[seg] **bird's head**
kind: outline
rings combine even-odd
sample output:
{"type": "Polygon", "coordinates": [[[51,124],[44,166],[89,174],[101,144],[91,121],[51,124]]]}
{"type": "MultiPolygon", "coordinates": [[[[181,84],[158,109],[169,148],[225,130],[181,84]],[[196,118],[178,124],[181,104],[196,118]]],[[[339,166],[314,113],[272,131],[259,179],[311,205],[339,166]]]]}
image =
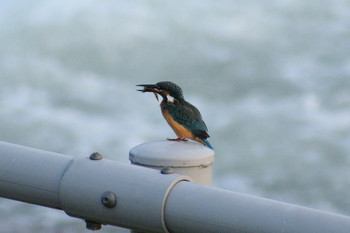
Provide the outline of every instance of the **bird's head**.
{"type": "Polygon", "coordinates": [[[137,91],[146,92],[153,92],[157,99],[158,101],[158,94],[162,96],[164,100],[166,100],[169,102],[174,102],[174,100],[184,100],[184,95],[183,97],[182,89],[176,84],[172,82],[168,81],[164,81],[154,84],[144,84],[136,85],[144,88],[140,90],[137,91]]]}

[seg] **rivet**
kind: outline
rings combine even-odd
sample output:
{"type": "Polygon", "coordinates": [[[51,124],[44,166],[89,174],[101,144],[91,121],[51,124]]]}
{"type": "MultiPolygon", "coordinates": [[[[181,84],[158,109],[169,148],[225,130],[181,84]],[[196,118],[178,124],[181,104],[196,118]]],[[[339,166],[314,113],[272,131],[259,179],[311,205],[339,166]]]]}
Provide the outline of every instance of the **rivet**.
{"type": "Polygon", "coordinates": [[[174,172],[174,170],[169,166],[167,166],[161,169],[161,174],[173,174],[174,172]]]}
{"type": "Polygon", "coordinates": [[[86,224],[86,228],[89,230],[96,231],[94,230],[99,230],[101,229],[101,225],[100,223],[92,222],[94,221],[85,220],[86,224]]]}
{"type": "Polygon", "coordinates": [[[117,204],[117,198],[115,194],[112,192],[108,191],[104,193],[103,192],[101,199],[103,205],[108,208],[114,208],[117,204]]]}
{"type": "Polygon", "coordinates": [[[97,152],[95,152],[90,155],[90,160],[101,160],[103,158],[101,154],[97,152]]]}

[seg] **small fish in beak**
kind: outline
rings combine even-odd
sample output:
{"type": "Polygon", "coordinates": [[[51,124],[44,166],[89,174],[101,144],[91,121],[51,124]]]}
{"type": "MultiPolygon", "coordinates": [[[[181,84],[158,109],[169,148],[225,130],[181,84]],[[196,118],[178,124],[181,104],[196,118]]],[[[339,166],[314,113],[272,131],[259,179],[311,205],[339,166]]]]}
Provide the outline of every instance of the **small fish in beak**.
{"type": "Polygon", "coordinates": [[[155,92],[153,92],[154,95],[158,102],[159,102],[158,94],[155,92]]]}
{"type": "Polygon", "coordinates": [[[141,84],[136,86],[140,86],[144,88],[137,91],[140,91],[144,93],[145,92],[153,92],[154,95],[158,102],[159,102],[158,94],[159,90],[158,91],[158,86],[153,84],[141,84]]]}

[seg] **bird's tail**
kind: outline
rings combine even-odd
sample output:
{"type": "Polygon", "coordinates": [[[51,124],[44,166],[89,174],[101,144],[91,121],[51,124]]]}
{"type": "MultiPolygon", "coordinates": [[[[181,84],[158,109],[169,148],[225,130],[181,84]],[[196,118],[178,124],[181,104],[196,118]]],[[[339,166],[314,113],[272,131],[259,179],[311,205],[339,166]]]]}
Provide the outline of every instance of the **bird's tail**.
{"type": "Polygon", "coordinates": [[[206,146],[213,150],[214,149],[207,139],[204,139],[203,142],[206,146]]]}

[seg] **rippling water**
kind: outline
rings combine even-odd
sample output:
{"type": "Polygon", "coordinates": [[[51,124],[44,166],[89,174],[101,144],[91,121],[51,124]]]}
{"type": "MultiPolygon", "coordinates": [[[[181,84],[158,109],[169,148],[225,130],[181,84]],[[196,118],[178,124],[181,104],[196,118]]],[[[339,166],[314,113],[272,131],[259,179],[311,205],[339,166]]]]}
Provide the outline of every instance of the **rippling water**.
{"type": "MultiPolygon", "coordinates": [[[[0,3],[0,140],[72,155],[87,155],[96,150],[108,158],[128,163],[128,150],[142,142],[173,137],[173,133],[162,118],[157,102],[152,96],[136,92],[135,84],[170,80],[182,85],[186,99],[199,108],[208,126],[217,157],[214,169],[214,186],[343,214],[350,214],[350,72],[350,3],[346,0],[331,0],[201,1],[78,1],[31,1],[5,0],[0,3]]],[[[59,211],[29,205],[0,198],[0,232],[85,232],[83,221],[69,217],[59,211]]],[[[122,231],[112,227],[104,227],[102,232],[122,231]]]]}

